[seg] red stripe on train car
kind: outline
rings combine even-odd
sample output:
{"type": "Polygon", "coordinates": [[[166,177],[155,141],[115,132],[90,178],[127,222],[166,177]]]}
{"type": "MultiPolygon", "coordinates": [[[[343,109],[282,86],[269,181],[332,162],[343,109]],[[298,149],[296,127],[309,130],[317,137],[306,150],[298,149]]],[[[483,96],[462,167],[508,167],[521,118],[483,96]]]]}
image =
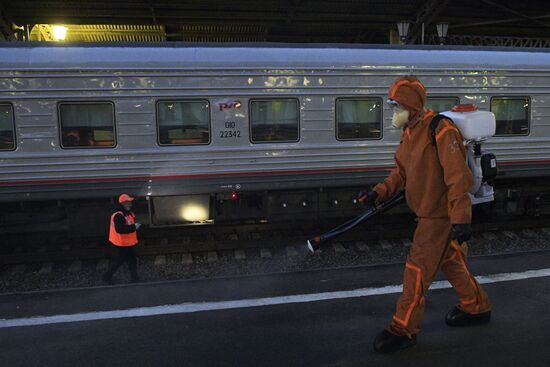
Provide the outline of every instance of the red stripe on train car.
{"type": "Polygon", "coordinates": [[[76,179],[33,180],[17,181],[1,181],[0,185],[21,185],[44,184],[86,183],[103,182],[112,182],[142,180],[158,180],[173,179],[190,178],[213,177],[235,177],[261,175],[273,175],[296,174],[304,173],[307,174],[334,172],[346,172],[369,171],[388,171],[392,169],[391,167],[367,167],[365,168],[339,168],[323,169],[301,170],[266,171],[242,172],[210,173],[212,174],[188,174],[178,175],[156,176],[140,176],[118,177],[104,177],[76,179]]]}
{"type": "MultiPolygon", "coordinates": [[[[309,174],[331,172],[349,172],[372,171],[389,171],[394,167],[366,167],[364,168],[339,168],[323,169],[301,170],[266,171],[214,173],[208,174],[189,174],[177,175],[155,176],[140,176],[118,177],[103,177],[75,179],[34,180],[16,181],[1,181],[0,185],[34,185],[39,184],[50,185],[57,184],[80,183],[111,182],[142,180],[156,180],[175,179],[190,178],[213,177],[235,177],[259,175],[266,175],[303,174],[309,174]]],[[[550,160],[525,160],[521,161],[511,161],[497,162],[500,165],[538,164],[536,165],[550,164],[550,160]]]]}

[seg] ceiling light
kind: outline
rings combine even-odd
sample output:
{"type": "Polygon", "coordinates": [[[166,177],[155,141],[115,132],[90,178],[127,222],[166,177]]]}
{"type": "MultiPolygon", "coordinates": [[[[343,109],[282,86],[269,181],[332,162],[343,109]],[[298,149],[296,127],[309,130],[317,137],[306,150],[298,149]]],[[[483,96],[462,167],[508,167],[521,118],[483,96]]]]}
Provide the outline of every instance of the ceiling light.
{"type": "Polygon", "coordinates": [[[58,25],[54,25],[56,26],[53,26],[53,35],[55,40],[60,41],[65,40],[67,32],[67,27],[58,25]]]}

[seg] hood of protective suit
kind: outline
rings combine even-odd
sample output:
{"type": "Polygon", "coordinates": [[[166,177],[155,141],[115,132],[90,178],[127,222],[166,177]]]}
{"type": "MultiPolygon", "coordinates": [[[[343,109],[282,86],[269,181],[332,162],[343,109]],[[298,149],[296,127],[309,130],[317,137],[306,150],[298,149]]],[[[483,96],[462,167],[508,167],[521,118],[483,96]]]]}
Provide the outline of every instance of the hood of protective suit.
{"type": "Polygon", "coordinates": [[[414,76],[404,76],[395,80],[389,90],[388,98],[396,101],[408,111],[409,111],[409,121],[411,121],[419,115],[423,110],[427,97],[426,89],[422,83],[414,76]]]}

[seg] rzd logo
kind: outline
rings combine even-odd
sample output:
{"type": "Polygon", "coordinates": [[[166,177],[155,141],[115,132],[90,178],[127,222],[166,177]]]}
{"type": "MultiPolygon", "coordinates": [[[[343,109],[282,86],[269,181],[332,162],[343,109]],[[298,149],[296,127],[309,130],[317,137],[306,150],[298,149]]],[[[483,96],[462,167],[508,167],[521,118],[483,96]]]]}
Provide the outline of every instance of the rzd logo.
{"type": "Polygon", "coordinates": [[[222,103],[218,103],[219,109],[221,111],[223,111],[225,109],[235,108],[237,109],[241,107],[241,102],[239,101],[233,101],[235,102],[222,103]]]}

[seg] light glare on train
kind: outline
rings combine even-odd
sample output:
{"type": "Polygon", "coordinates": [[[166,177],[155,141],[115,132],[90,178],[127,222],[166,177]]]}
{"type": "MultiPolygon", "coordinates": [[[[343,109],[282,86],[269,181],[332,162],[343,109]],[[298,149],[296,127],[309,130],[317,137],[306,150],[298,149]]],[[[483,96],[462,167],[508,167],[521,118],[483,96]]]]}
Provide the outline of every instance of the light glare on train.
{"type": "Polygon", "coordinates": [[[185,221],[192,222],[196,222],[205,221],[209,219],[209,215],[208,208],[195,204],[188,204],[182,206],[181,211],[181,216],[185,221]]]}

